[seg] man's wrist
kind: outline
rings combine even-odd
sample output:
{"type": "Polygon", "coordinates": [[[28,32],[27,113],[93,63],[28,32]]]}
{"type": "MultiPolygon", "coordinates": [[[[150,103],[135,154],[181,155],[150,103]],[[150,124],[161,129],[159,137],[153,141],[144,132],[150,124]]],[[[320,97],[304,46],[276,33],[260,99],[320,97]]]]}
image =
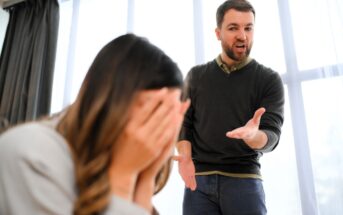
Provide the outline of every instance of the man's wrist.
{"type": "Polygon", "coordinates": [[[244,141],[248,146],[255,150],[257,150],[261,149],[266,145],[268,141],[268,137],[267,137],[266,133],[260,130],[258,130],[254,136],[252,138],[246,139],[244,141]]]}

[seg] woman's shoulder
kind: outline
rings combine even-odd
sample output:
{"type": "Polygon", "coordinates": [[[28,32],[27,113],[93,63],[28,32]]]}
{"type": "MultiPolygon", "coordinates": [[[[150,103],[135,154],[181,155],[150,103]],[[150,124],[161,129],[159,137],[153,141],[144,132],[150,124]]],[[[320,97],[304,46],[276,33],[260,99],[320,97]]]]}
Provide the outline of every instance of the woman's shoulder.
{"type": "Polygon", "coordinates": [[[26,123],[13,127],[1,134],[0,139],[0,163],[3,162],[9,164],[17,163],[19,165],[20,162],[31,163],[43,163],[47,167],[63,166],[72,164],[72,161],[69,148],[64,138],[52,127],[42,122],[29,122],[31,123],[26,123]]]}
{"type": "Polygon", "coordinates": [[[31,122],[15,126],[2,133],[0,137],[0,144],[1,152],[12,153],[29,153],[32,151],[40,150],[42,153],[42,150],[47,150],[59,148],[64,148],[66,144],[64,138],[52,127],[48,126],[41,122],[31,122]]]}

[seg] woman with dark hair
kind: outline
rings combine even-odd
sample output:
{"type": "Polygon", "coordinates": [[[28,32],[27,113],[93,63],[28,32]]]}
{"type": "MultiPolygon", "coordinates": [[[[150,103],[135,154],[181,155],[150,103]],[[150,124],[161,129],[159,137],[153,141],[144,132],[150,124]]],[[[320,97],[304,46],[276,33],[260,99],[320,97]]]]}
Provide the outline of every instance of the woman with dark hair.
{"type": "Polygon", "coordinates": [[[170,160],[185,112],[189,105],[189,101],[184,102],[180,101],[181,89],[183,82],[182,75],[178,67],[165,53],[145,39],[131,34],[127,34],[119,37],[110,42],[98,53],[87,74],[75,102],[60,114],[38,121],[23,124],[10,129],[0,136],[0,214],[148,214],[154,211],[151,202],[152,196],[164,186],[168,178],[170,170],[170,160]]]}

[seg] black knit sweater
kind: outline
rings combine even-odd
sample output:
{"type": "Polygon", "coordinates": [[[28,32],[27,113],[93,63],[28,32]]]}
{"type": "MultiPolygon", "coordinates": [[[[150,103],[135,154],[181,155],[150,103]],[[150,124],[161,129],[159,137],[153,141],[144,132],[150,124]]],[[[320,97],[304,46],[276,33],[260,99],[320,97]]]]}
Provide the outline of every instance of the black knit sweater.
{"type": "Polygon", "coordinates": [[[228,74],[223,71],[218,65],[215,60],[206,64],[197,66],[191,69],[186,78],[187,93],[191,101],[191,106],[186,114],[180,136],[180,140],[187,140],[191,142],[192,146],[192,156],[196,168],[196,172],[219,171],[227,173],[254,174],[260,175],[260,169],[259,158],[263,152],[272,151],[278,144],[281,132],[281,127],[283,123],[283,114],[284,96],[283,85],[279,74],[253,60],[242,68],[228,74]],[[253,150],[243,141],[226,137],[226,132],[245,125],[253,116],[255,111],[260,107],[264,107],[266,111],[261,119],[260,128],[268,135],[268,143],[262,150],[253,150]]]}

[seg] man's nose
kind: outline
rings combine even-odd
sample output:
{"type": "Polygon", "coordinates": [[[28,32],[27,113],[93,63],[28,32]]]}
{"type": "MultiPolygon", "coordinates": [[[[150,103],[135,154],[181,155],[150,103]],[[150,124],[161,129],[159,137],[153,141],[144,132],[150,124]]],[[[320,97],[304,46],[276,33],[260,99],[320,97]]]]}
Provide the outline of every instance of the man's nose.
{"type": "Polygon", "coordinates": [[[240,30],[237,34],[236,38],[237,36],[237,39],[242,40],[246,40],[247,36],[246,38],[246,32],[244,30],[240,30]]]}

